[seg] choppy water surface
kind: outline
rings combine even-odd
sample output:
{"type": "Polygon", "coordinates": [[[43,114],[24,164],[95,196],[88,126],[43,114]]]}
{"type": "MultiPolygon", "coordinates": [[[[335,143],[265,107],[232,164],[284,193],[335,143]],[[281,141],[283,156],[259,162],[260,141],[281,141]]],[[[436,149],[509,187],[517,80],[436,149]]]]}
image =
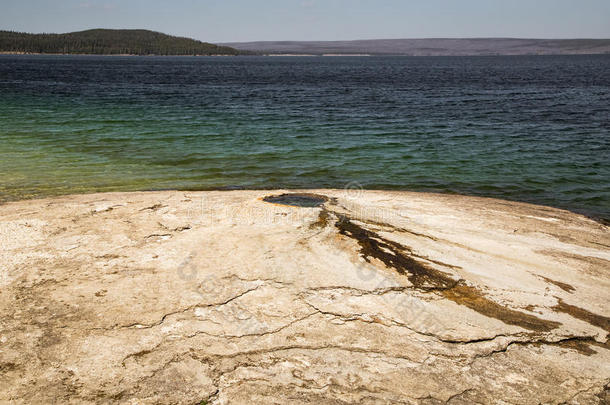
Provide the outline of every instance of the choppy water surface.
{"type": "Polygon", "coordinates": [[[88,191],[163,189],[354,187],[435,191],[481,195],[553,205],[610,220],[610,55],[593,56],[517,57],[169,57],[0,56],[0,201],[88,191]]]}

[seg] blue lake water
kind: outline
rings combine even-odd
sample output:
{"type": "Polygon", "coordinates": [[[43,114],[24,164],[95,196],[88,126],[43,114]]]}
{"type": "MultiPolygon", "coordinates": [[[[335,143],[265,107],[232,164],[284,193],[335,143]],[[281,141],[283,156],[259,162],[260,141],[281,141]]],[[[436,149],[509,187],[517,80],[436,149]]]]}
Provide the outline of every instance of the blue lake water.
{"type": "Polygon", "coordinates": [[[401,57],[105,57],[83,56],[4,56],[0,56],[0,201],[94,191],[169,189],[358,187],[380,189],[422,190],[497,197],[565,208],[610,220],[610,55],[582,56],[401,57]]]}

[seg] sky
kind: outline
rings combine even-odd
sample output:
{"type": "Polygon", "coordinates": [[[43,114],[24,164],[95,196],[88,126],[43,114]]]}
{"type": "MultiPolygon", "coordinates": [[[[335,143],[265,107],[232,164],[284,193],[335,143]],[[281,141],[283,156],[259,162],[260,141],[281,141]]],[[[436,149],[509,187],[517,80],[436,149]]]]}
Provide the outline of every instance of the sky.
{"type": "Polygon", "coordinates": [[[143,28],[211,42],[274,40],[334,40],[400,38],[516,37],[523,38],[610,38],[610,0],[257,0],[0,0],[0,29],[27,32],[68,32],[94,28],[143,28]]]}

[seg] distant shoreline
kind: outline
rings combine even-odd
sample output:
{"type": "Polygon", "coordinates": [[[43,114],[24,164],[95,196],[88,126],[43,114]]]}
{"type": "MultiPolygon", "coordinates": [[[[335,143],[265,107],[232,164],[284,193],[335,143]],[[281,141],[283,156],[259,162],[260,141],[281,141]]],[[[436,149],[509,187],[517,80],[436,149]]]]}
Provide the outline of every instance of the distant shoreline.
{"type": "Polygon", "coordinates": [[[219,55],[244,56],[444,56],[499,56],[522,55],[583,55],[610,54],[610,39],[581,38],[575,39],[513,38],[413,38],[322,41],[259,41],[211,43],[184,37],[179,37],[142,29],[91,29],[83,31],[59,34],[43,33],[37,34],[0,30],[0,54],[88,55],[137,56],[215,56],[219,55]]]}
{"type": "Polygon", "coordinates": [[[143,55],[139,54],[106,54],[84,53],[46,53],[16,52],[0,51],[0,56],[93,56],[116,57],[241,57],[339,57],[434,57],[486,57],[509,56],[597,56],[610,55],[610,52],[606,53],[533,53],[529,54],[525,53],[521,54],[459,54],[455,55],[445,54],[386,54],[353,54],[347,53],[343,54],[339,53],[335,54],[294,54],[290,53],[282,54],[269,53],[255,54],[239,54],[235,55],[229,54],[215,54],[211,55],[203,54],[194,55],[190,54],[174,55],[150,54],[143,55]]]}
{"type": "Polygon", "coordinates": [[[93,29],[84,31],[59,34],[42,33],[37,34],[0,30],[0,53],[32,54],[84,54],[117,55],[233,55],[247,53],[229,47],[225,47],[188,38],[168,35],[155,31],[136,29],[119,30],[111,29],[93,29]]]}
{"type": "Polygon", "coordinates": [[[41,55],[58,56],[98,56],[121,57],[203,57],[232,56],[263,56],[261,55],[243,55],[221,54],[214,54],[210,55],[206,54],[191,55],[193,54],[173,55],[151,54],[142,55],[140,54],[107,54],[85,53],[44,53],[22,52],[16,52],[0,51],[0,55],[13,55],[15,56],[24,55],[43,56],[41,55]]]}
{"type": "Polygon", "coordinates": [[[422,38],[418,39],[380,39],[336,41],[272,41],[228,42],[217,44],[223,46],[227,46],[242,52],[252,52],[260,54],[360,55],[415,56],[473,56],[496,55],[553,55],[610,54],[610,39],[543,39],[521,38],[422,38]]]}

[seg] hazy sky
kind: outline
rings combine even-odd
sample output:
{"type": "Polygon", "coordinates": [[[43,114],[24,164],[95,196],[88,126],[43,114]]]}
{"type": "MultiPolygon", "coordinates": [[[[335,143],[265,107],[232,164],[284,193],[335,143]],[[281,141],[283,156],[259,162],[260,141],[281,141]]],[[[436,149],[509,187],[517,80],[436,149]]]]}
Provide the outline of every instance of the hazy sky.
{"type": "Polygon", "coordinates": [[[520,37],[553,38],[610,38],[610,0],[257,0],[0,0],[0,29],[34,32],[64,32],[94,28],[145,28],[212,42],[268,40],[315,40],[444,37],[520,37]]]}

